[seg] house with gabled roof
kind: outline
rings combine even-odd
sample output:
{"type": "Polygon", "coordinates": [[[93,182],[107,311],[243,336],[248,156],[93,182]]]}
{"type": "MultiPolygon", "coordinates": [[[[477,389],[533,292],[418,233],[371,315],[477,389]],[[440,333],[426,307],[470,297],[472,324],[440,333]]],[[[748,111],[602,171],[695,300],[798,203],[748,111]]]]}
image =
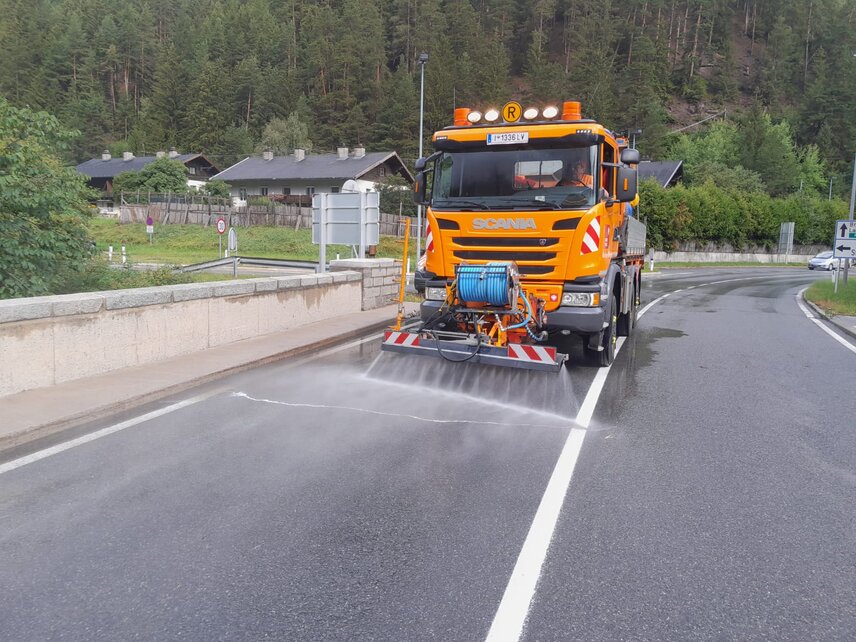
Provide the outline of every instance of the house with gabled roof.
{"type": "Polygon", "coordinates": [[[675,186],[683,177],[683,161],[678,160],[676,161],[642,161],[637,166],[639,180],[650,179],[655,179],[663,188],[675,186]]]}
{"type": "Polygon", "coordinates": [[[367,152],[361,146],[350,150],[346,147],[340,147],[336,153],[311,155],[301,148],[286,156],[276,156],[271,152],[266,152],[259,156],[251,156],[224,170],[213,178],[229,183],[234,203],[239,205],[246,204],[248,198],[254,196],[267,197],[290,201],[289,197],[310,196],[315,193],[336,193],[342,191],[368,191],[392,176],[399,176],[411,185],[415,179],[396,152],[367,152]]]}
{"type": "Polygon", "coordinates": [[[112,193],[113,178],[121,173],[138,171],[158,159],[165,157],[182,162],[187,170],[188,180],[188,187],[197,189],[203,186],[212,176],[220,171],[218,167],[201,153],[180,154],[173,148],[168,152],[161,151],[152,156],[136,156],[130,152],[124,152],[121,158],[113,158],[109,151],[105,150],[100,158],[90,159],[76,166],[76,170],[88,177],[88,182],[90,186],[108,194],[112,193]]]}

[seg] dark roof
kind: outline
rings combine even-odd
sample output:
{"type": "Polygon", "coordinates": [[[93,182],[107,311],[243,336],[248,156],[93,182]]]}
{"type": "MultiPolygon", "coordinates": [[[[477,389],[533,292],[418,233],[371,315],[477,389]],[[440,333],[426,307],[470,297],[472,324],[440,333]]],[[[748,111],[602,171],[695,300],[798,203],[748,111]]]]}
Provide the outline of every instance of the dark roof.
{"type": "Polygon", "coordinates": [[[414,179],[396,152],[370,152],[359,158],[352,156],[342,159],[335,154],[306,155],[303,160],[297,161],[293,155],[283,156],[274,156],[272,160],[265,160],[260,156],[249,157],[226,169],[213,178],[219,180],[230,181],[253,180],[338,180],[357,179],[388,160],[393,159],[404,173],[405,178],[412,183],[414,179]]]}
{"type": "MultiPolygon", "coordinates": [[[[95,157],[76,166],[77,171],[93,178],[112,178],[123,172],[138,171],[153,161],[157,160],[157,156],[140,156],[126,161],[121,157],[104,160],[95,157]]],[[[175,159],[185,164],[198,158],[202,158],[216,172],[218,168],[200,153],[179,154],[175,159]]]]}
{"type": "Polygon", "coordinates": [[[667,187],[673,184],[683,176],[682,161],[643,161],[638,164],[638,178],[641,180],[653,178],[663,187],[667,187]]]}

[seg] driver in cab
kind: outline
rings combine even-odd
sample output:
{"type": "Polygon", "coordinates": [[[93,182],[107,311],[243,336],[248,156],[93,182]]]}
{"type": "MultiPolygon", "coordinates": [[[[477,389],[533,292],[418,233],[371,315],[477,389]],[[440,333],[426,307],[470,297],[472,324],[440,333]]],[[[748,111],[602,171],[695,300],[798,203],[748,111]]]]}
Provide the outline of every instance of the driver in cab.
{"type": "Polygon", "coordinates": [[[593,188],[593,178],[588,163],[583,159],[579,159],[575,162],[570,164],[567,168],[562,178],[557,185],[561,186],[573,186],[593,188]]]}

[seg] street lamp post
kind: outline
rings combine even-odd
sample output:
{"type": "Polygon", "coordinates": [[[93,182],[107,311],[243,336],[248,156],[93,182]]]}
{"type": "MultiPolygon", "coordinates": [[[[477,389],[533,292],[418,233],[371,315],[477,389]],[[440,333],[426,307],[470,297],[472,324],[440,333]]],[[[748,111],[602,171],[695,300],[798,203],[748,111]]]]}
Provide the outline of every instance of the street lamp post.
{"type": "MultiPolygon", "coordinates": [[[[429,56],[427,52],[423,52],[419,55],[418,62],[421,70],[420,91],[419,139],[418,152],[419,158],[423,158],[423,133],[424,111],[424,80],[425,64],[428,62],[429,56]]],[[[422,204],[417,205],[417,235],[416,254],[418,260],[421,255],[422,225],[422,204]]]]}
{"type": "MultiPolygon", "coordinates": [[[[854,206],[856,206],[856,155],[854,155],[854,160],[853,175],[851,189],[851,196],[849,214],[849,218],[852,226],[854,219],[854,206]]],[[[849,267],[850,260],[845,257],[844,262],[843,283],[846,287],[848,281],[849,267]]]]}

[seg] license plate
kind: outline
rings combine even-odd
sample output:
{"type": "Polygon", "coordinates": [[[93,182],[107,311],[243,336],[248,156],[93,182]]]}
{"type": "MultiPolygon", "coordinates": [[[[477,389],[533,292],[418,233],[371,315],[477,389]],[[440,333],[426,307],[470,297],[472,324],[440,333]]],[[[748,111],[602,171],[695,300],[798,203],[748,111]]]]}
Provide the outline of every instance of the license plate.
{"type": "Polygon", "coordinates": [[[519,144],[528,142],[528,132],[508,132],[504,133],[487,134],[487,145],[519,144]]]}

